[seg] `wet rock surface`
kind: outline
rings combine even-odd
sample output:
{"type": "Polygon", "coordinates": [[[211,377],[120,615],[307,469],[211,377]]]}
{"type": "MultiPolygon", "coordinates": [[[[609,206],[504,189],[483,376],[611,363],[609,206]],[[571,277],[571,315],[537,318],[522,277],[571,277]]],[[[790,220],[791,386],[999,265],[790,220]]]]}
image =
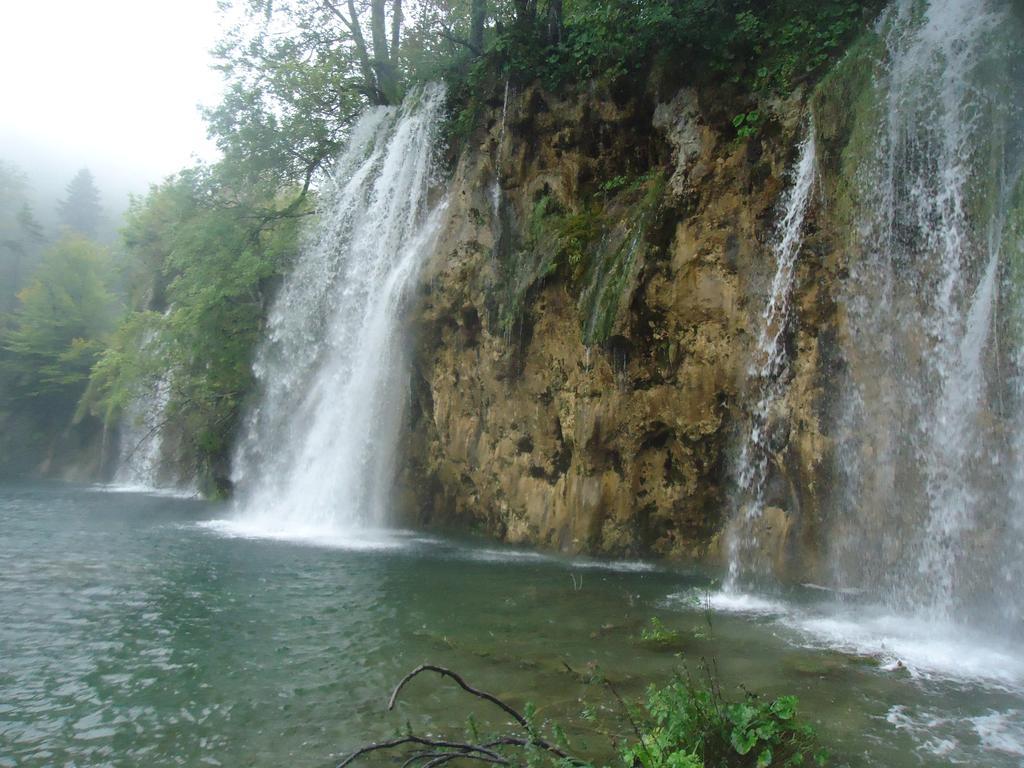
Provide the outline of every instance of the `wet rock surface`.
{"type": "MultiPolygon", "coordinates": [[[[773,221],[800,130],[801,97],[780,106],[779,118],[760,137],[737,142],[731,129],[707,117],[696,92],[686,89],[662,101],[641,96],[621,106],[592,95],[562,102],[536,88],[511,95],[504,115],[497,109],[489,127],[458,160],[441,241],[424,272],[411,321],[414,344],[410,423],[403,439],[405,513],[418,523],[472,528],[511,542],[526,542],[570,552],[719,559],[724,555],[720,539],[730,513],[733,453],[746,419],[743,407],[750,355],[774,267],[770,243],[773,221]]],[[[822,435],[823,386],[830,360],[820,341],[836,331],[826,233],[812,231],[797,271],[795,331],[787,341],[794,358],[784,424],[776,425],[779,462],[771,476],[772,535],[766,538],[775,571],[799,570],[813,561],[816,512],[828,442],[822,435]]]]}

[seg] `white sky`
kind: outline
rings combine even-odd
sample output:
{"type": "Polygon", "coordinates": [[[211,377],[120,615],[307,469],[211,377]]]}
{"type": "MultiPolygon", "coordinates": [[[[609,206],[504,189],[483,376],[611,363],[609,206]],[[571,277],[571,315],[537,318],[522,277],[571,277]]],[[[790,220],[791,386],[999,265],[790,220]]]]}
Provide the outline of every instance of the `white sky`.
{"type": "Polygon", "coordinates": [[[114,188],[139,190],[190,163],[193,154],[210,160],[217,152],[207,139],[197,104],[214,105],[220,92],[220,74],[211,70],[208,52],[219,36],[216,0],[25,0],[5,3],[0,26],[0,158],[18,164],[30,179],[65,168],[91,167],[102,191],[105,175],[114,188]]]}

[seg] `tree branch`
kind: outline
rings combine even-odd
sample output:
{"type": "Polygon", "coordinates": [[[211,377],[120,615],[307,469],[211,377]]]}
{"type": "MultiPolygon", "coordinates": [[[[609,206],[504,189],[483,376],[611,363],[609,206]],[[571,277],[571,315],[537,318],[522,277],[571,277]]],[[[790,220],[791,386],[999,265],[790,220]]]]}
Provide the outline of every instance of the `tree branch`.
{"type": "Polygon", "coordinates": [[[402,0],[393,0],[392,5],[392,21],[390,53],[391,60],[394,65],[398,65],[401,28],[403,19],[402,0]]]}
{"type": "MultiPolygon", "coordinates": [[[[461,750],[457,753],[443,753],[450,754],[460,757],[469,757],[475,755],[479,758],[486,758],[485,761],[503,765],[510,765],[509,761],[503,758],[497,753],[487,748],[464,743],[430,739],[413,735],[409,735],[384,742],[372,743],[361,748],[344,759],[336,768],[344,768],[358,758],[366,754],[377,751],[390,749],[407,744],[416,744],[428,747],[461,750]]],[[[439,753],[427,752],[417,752],[407,763],[414,760],[436,755],[439,753]]]]}
{"type": "Polygon", "coordinates": [[[468,39],[460,37],[449,28],[443,25],[440,32],[441,37],[451,42],[464,47],[470,50],[477,56],[482,55],[482,50],[468,39]]]}
{"type": "Polygon", "coordinates": [[[392,711],[396,704],[398,695],[406,684],[423,672],[431,671],[453,680],[464,690],[477,697],[493,703],[512,717],[524,728],[528,728],[528,723],[524,716],[510,706],[493,695],[475,688],[467,683],[460,675],[446,668],[430,664],[424,664],[417,667],[405,676],[394,689],[387,707],[388,711],[392,711]]]}
{"type": "Polygon", "coordinates": [[[358,58],[368,97],[376,104],[381,103],[380,88],[371,61],[368,49],[359,22],[359,17],[354,4],[354,0],[347,0],[348,9],[351,19],[345,16],[332,0],[322,0],[323,5],[347,27],[355,45],[358,58]]]}
{"type": "Polygon", "coordinates": [[[345,768],[358,758],[373,752],[392,749],[407,745],[417,745],[422,748],[411,751],[400,768],[427,768],[440,768],[450,762],[461,759],[501,766],[513,766],[513,761],[496,750],[501,747],[539,748],[574,766],[583,766],[588,764],[540,737],[526,717],[498,697],[474,687],[452,670],[432,664],[424,664],[417,667],[402,678],[394,689],[388,702],[387,711],[393,711],[400,693],[408,683],[423,672],[432,672],[451,679],[465,691],[496,706],[512,718],[525,732],[524,736],[514,735],[500,736],[482,744],[427,738],[411,734],[388,741],[368,744],[357,750],[338,764],[336,768],[345,768]]]}
{"type": "Polygon", "coordinates": [[[492,703],[508,714],[531,735],[530,743],[563,758],[569,758],[568,754],[545,740],[532,736],[532,727],[525,717],[498,697],[469,685],[460,675],[449,669],[431,664],[424,664],[419,666],[405,676],[398,684],[392,694],[388,704],[388,712],[393,710],[400,692],[405,685],[421,673],[431,671],[453,680],[464,690],[474,696],[492,703]]]}

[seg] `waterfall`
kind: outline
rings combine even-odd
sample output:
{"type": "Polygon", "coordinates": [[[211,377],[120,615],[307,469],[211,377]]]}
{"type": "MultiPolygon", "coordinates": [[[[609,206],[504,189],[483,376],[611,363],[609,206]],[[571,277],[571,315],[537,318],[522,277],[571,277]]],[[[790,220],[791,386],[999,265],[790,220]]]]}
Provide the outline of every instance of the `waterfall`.
{"type": "Polygon", "coordinates": [[[131,401],[125,410],[119,429],[119,445],[117,465],[113,477],[113,485],[138,490],[155,490],[163,485],[162,468],[163,433],[164,413],[170,397],[171,384],[169,372],[165,372],[131,401]]]}
{"type": "Polygon", "coordinates": [[[751,412],[751,423],[741,447],[735,475],[737,480],[737,508],[728,534],[728,573],[726,587],[735,588],[742,571],[749,570],[751,555],[758,543],[753,524],[763,513],[765,488],[772,456],[770,425],[773,411],[785,397],[789,364],[785,339],[793,323],[791,299],[797,259],[803,240],[804,224],[815,183],[816,169],[816,149],[813,123],[800,147],[798,161],[792,173],[793,180],[781,207],[782,213],[775,233],[773,249],[775,268],[768,299],[762,314],[758,339],[748,374],[751,392],[756,399],[751,412]]]}
{"type": "MultiPolygon", "coordinates": [[[[846,401],[837,436],[844,493],[836,500],[838,523],[832,539],[837,584],[870,588],[897,610],[913,612],[932,620],[974,621],[1021,615],[1022,589],[1007,578],[1022,551],[1001,539],[1020,530],[1022,508],[1012,469],[1024,459],[1012,436],[1024,398],[1007,386],[1015,351],[1000,348],[1000,327],[1010,327],[1022,306],[999,303],[1009,267],[1002,247],[1008,204],[1024,163],[1024,83],[1021,78],[1020,26],[1009,3],[992,0],[898,0],[878,24],[886,46],[883,70],[875,85],[883,118],[876,131],[875,154],[862,162],[855,248],[847,294],[849,339],[843,352],[849,364],[846,401]]],[[[1020,345],[1020,334],[1006,334],[1003,345],[1020,345]]]]}
{"type": "MultiPolygon", "coordinates": [[[[111,485],[116,489],[149,492],[167,492],[177,495],[192,496],[195,492],[194,479],[180,476],[180,468],[175,459],[176,447],[173,437],[169,440],[167,410],[172,394],[173,370],[156,366],[150,375],[144,378],[125,408],[118,427],[118,455],[111,485]]],[[[142,357],[154,361],[161,361],[164,357],[158,329],[151,327],[142,332],[139,344],[142,357]]]]}
{"type": "Polygon", "coordinates": [[[403,308],[411,286],[438,230],[445,203],[430,204],[435,185],[435,141],[444,103],[444,88],[433,84],[410,95],[401,107],[371,109],[353,129],[347,148],[337,162],[332,190],[326,194],[320,221],[283,286],[269,315],[267,334],[254,363],[261,398],[246,419],[233,463],[237,516],[249,526],[276,534],[295,535],[384,524],[395,467],[395,451],[407,396],[406,352],[401,331],[403,308]]]}

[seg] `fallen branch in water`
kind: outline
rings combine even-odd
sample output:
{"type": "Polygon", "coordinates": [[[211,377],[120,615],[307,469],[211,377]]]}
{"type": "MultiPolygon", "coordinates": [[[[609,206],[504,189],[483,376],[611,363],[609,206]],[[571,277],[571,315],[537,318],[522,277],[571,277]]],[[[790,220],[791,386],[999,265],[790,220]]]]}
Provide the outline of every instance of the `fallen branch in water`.
{"type": "Polygon", "coordinates": [[[466,760],[505,766],[520,765],[519,761],[501,752],[500,748],[538,749],[572,765],[586,765],[585,761],[575,758],[539,735],[528,717],[494,695],[470,685],[462,676],[447,668],[431,664],[422,664],[409,673],[395,686],[388,702],[387,711],[393,711],[400,693],[409,682],[424,672],[432,672],[451,679],[463,690],[475,697],[493,704],[513,719],[523,731],[523,735],[513,734],[489,739],[483,743],[445,739],[437,739],[410,734],[387,741],[367,744],[346,757],[336,768],[344,768],[362,756],[375,752],[389,750],[411,745],[418,747],[408,754],[401,768],[436,768],[456,760],[466,760]]]}

